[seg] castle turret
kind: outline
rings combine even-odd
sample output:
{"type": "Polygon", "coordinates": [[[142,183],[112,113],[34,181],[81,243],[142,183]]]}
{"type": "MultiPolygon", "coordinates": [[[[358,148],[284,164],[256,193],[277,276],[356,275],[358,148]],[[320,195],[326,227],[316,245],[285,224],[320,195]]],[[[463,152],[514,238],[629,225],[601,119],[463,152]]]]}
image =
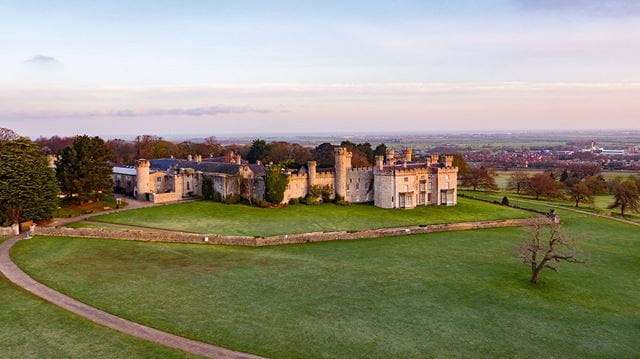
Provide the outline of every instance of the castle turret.
{"type": "Polygon", "coordinates": [[[453,165],[453,155],[445,155],[445,167],[452,167],[453,165]]]}
{"type": "Polygon", "coordinates": [[[436,154],[433,154],[429,157],[431,157],[431,164],[438,164],[440,161],[440,155],[436,154]]]}
{"type": "Polygon", "coordinates": [[[381,171],[382,169],[383,171],[384,163],[384,156],[380,155],[379,156],[375,156],[375,158],[376,168],[381,171]]]}
{"type": "Polygon", "coordinates": [[[335,190],[336,196],[346,201],[347,190],[346,192],[347,182],[347,172],[351,167],[351,163],[352,153],[347,150],[349,149],[342,147],[335,149],[335,190]]]}
{"type": "Polygon", "coordinates": [[[138,200],[146,200],[146,194],[150,192],[149,186],[150,168],[150,162],[144,159],[140,159],[136,161],[136,196],[138,200]]]}
{"type": "Polygon", "coordinates": [[[395,151],[393,148],[389,148],[387,151],[387,163],[388,165],[392,165],[395,164],[396,159],[395,158],[395,151]]]}
{"type": "Polygon", "coordinates": [[[310,187],[314,185],[315,183],[317,166],[317,162],[315,161],[309,161],[307,162],[308,180],[308,186],[310,187]]]}
{"type": "Polygon", "coordinates": [[[404,152],[404,161],[407,162],[411,162],[412,160],[413,150],[411,147],[407,147],[404,152]]]}

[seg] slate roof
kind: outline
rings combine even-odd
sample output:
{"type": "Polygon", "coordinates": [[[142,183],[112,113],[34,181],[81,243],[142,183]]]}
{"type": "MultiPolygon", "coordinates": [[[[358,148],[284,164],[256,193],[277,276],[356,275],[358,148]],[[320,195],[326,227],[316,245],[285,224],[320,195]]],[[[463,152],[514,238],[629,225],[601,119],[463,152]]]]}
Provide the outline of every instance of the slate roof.
{"type": "MultiPolygon", "coordinates": [[[[242,165],[234,163],[225,163],[221,162],[205,161],[198,163],[193,161],[189,161],[181,159],[172,159],[156,159],[150,160],[150,165],[151,169],[156,170],[166,171],[170,169],[187,168],[193,168],[194,170],[206,173],[220,173],[232,175],[238,174],[242,165]]],[[[253,164],[249,166],[256,175],[262,175],[265,171],[263,166],[253,164]]]]}

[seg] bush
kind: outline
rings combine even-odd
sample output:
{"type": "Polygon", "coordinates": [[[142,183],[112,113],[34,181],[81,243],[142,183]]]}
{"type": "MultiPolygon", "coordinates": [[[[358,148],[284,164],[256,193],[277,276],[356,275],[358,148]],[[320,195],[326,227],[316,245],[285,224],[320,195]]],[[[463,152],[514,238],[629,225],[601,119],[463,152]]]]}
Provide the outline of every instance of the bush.
{"type": "Polygon", "coordinates": [[[265,196],[268,201],[274,204],[278,204],[282,202],[284,195],[284,193],[287,187],[289,179],[288,176],[282,173],[282,166],[272,165],[267,170],[265,176],[265,187],[266,191],[265,196]]]}
{"type": "Polygon", "coordinates": [[[211,200],[215,202],[222,202],[222,195],[218,192],[214,190],[211,197],[211,200]]]}
{"type": "Polygon", "coordinates": [[[270,208],[272,204],[265,200],[260,200],[255,202],[258,207],[263,208],[270,208]]]}
{"type": "Polygon", "coordinates": [[[509,206],[510,205],[509,200],[507,196],[504,196],[502,199],[501,204],[505,206],[509,206]]]}
{"type": "Polygon", "coordinates": [[[235,204],[239,203],[241,199],[239,195],[233,194],[231,194],[226,197],[225,202],[227,204],[235,204]]]}
{"type": "Polygon", "coordinates": [[[316,205],[320,203],[319,199],[315,197],[309,196],[308,196],[304,199],[304,203],[308,205],[316,205]]]}
{"type": "Polygon", "coordinates": [[[295,205],[300,203],[298,198],[292,198],[289,200],[289,204],[291,205],[295,205]]]}
{"type": "Polygon", "coordinates": [[[342,206],[349,206],[350,204],[351,203],[342,199],[341,199],[337,201],[336,200],[336,204],[342,206]]]}

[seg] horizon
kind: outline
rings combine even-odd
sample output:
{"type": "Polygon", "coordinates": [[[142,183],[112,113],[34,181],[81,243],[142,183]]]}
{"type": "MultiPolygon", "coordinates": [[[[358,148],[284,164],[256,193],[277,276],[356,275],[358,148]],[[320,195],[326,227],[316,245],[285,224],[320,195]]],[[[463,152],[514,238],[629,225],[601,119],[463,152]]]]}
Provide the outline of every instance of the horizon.
{"type": "Polygon", "coordinates": [[[122,1],[103,3],[25,1],[18,3],[0,2],[0,19],[3,24],[0,66],[7,75],[0,78],[0,125],[31,136],[67,135],[82,132],[104,136],[131,133],[167,133],[183,137],[196,132],[219,134],[350,132],[432,131],[497,131],[597,129],[635,129],[640,117],[640,42],[640,5],[627,0],[592,1],[460,0],[427,3],[409,0],[390,3],[315,1],[301,3],[288,0],[266,3],[251,1],[203,3],[192,1],[178,3],[141,1],[132,4],[122,1]]]}

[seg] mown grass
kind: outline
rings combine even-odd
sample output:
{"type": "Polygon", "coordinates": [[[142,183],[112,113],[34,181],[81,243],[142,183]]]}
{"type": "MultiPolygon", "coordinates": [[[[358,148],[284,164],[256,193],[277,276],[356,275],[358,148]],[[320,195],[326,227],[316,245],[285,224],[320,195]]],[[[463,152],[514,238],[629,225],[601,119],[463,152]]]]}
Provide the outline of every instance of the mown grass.
{"type": "Polygon", "coordinates": [[[162,357],[167,358],[182,358],[189,357],[184,353],[164,348],[99,326],[52,305],[15,286],[0,274],[0,357],[5,358],[115,358],[119,357],[136,358],[162,357]]]}
{"type": "MultiPolygon", "coordinates": [[[[521,240],[527,236],[527,229],[509,228],[441,233],[369,240],[330,242],[262,248],[249,248],[42,237],[20,243],[12,254],[21,267],[36,278],[83,301],[124,317],[178,334],[237,349],[273,357],[343,357],[347,358],[430,357],[537,357],[636,358],[640,352],[640,230],[634,226],[559,209],[566,231],[591,256],[588,265],[564,264],[559,273],[545,272],[538,287],[528,283],[528,268],[512,256],[521,240]]],[[[549,209],[541,203],[529,206],[549,209]]]]}
{"type": "Polygon", "coordinates": [[[530,217],[531,213],[460,198],[457,206],[424,206],[409,210],[383,209],[367,204],[353,204],[349,206],[340,206],[333,204],[325,204],[310,206],[301,204],[279,208],[261,208],[242,205],[229,205],[208,201],[202,201],[145,208],[91,217],[91,221],[96,221],[136,226],[212,234],[261,236],[307,232],[349,230],[355,230],[416,225],[530,217]]]}

